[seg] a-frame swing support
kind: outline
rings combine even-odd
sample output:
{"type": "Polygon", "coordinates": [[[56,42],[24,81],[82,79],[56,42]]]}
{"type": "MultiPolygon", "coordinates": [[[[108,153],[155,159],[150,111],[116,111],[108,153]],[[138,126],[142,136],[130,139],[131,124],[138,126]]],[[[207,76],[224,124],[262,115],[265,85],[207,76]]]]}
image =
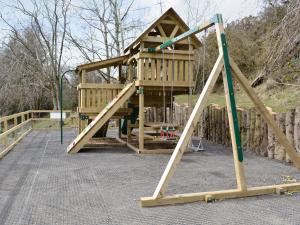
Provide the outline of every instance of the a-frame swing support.
{"type": "Polygon", "coordinates": [[[216,32],[218,43],[219,55],[215,64],[202,91],[173,153],[161,178],[154,192],[153,196],[149,197],[141,197],[140,202],[142,207],[192,202],[199,201],[208,201],[220,199],[244,197],[278,193],[279,194],[289,191],[300,191],[300,183],[282,184],[268,186],[252,187],[247,188],[244,171],[243,162],[243,151],[241,145],[235,100],[232,79],[232,72],[237,81],[239,82],[247,94],[268,124],[273,130],[280,143],[285,149],[295,166],[300,170],[300,158],[279,127],[278,127],[270,113],[252,89],[249,83],[232,58],[230,58],[227,47],[222,18],[221,14],[217,14],[211,20],[184,33],[170,40],[155,48],[149,48],[148,52],[156,52],[169,46],[190,36],[200,32],[212,26],[216,26],[216,32]],[[215,84],[221,72],[223,75],[223,79],[226,101],[232,144],[234,162],[237,184],[237,188],[235,189],[209,192],[189,193],[165,196],[168,185],[182,157],[207,101],[207,99],[215,84]]]}

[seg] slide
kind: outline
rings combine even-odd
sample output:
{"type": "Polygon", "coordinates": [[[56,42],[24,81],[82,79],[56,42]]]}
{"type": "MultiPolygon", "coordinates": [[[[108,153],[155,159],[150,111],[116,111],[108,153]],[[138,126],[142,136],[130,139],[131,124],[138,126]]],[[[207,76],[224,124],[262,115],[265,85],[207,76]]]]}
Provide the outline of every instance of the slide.
{"type": "Polygon", "coordinates": [[[98,130],[105,124],[130,97],[134,94],[136,90],[134,81],[124,87],[120,93],[104,108],[88,126],[84,129],[68,147],[67,151],[69,152],[67,153],[77,153],[98,130]]]}

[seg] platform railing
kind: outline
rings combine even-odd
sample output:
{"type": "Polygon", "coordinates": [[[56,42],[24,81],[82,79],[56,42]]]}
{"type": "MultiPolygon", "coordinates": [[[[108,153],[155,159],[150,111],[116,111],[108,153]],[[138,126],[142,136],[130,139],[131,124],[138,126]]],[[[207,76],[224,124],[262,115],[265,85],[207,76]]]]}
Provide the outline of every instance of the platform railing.
{"type": "Polygon", "coordinates": [[[195,78],[194,73],[194,56],[184,55],[178,55],[155,53],[156,54],[146,53],[138,53],[137,59],[138,63],[138,77],[137,84],[147,86],[161,86],[188,87],[193,86],[195,78]]]}
{"type": "Polygon", "coordinates": [[[124,88],[124,84],[107,84],[99,83],[101,84],[91,83],[82,83],[77,86],[79,93],[79,113],[99,113],[109,102],[113,100],[118,93],[124,88]]]}
{"type": "MultiPolygon", "coordinates": [[[[54,114],[60,115],[60,111],[50,110],[29,110],[24,112],[2,117],[0,119],[0,159],[4,157],[13,147],[33,129],[59,129],[59,123],[60,121],[58,116],[53,118],[49,115],[54,114]]],[[[78,117],[70,110],[64,110],[65,119],[64,120],[65,127],[74,127],[78,124],[76,121],[78,117]]]]}

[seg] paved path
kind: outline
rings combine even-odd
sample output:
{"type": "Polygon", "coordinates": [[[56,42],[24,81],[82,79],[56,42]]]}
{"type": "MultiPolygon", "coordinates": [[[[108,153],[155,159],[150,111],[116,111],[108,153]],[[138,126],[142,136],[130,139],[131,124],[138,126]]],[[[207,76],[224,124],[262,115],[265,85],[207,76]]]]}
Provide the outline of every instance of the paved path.
{"type": "MultiPolygon", "coordinates": [[[[33,131],[11,152],[0,162],[0,224],[14,225],[33,224],[41,225],[46,224],[68,225],[101,224],[173,224],[296,224],[300,224],[300,194],[293,194],[289,196],[278,196],[274,195],[221,201],[207,204],[202,202],[182,205],[147,208],[140,208],[137,203],[140,196],[151,196],[169,159],[169,155],[138,155],[125,148],[108,148],[100,150],[90,150],[74,155],[66,155],[66,148],[75,136],[75,131],[69,131],[65,133],[65,143],[62,147],[59,143],[59,131],[33,131]]],[[[181,163],[169,188],[169,193],[178,193],[215,190],[235,187],[235,181],[231,151],[222,147],[205,144],[206,152],[186,154],[181,163]]],[[[252,185],[258,185],[280,183],[283,176],[289,175],[300,181],[300,173],[294,168],[288,165],[252,155],[246,153],[245,160],[248,183],[252,185]]]]}

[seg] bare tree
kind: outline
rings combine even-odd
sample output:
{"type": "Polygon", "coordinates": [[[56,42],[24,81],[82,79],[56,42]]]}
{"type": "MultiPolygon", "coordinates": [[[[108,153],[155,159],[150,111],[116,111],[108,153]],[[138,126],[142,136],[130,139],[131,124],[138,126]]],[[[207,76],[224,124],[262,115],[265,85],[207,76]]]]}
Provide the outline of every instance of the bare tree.
{"type": "MultiPolygon", "coordinates": [[[[25,6],[20,0],[16,0],[13,4],[6,5],[16,13],[18,13],[22,16],[22,20],[17,21],[25,27],[29,22],[35,37],[36,38],[43,53],[44,58],[36,58],[39,64],[39,71],[40,75],[45,76],[49,84],[48,88],[51,92],[53,106],[54,110],[59,108],[59,78],[64,66],[64,61],[63,57],[65,46],[66,34],[68,23],[68,13],[71,0],[32,0],[32,6],[25,6]]],[[[1,15],[1,18],[9,28],[15,40],[30,52],[30,48],[24,40],[15,24],[9,21],[1,15]]],[[[34,55],[34,52],[30,53],[34,55]]]]}
{"type": "MultiPolygon", "coordinates": [[[[125,6],[122,0],[103,0],[99,1],[93,0],[83,0],[80,4],[75,6],[82,22],[88,26],[80,32],[80,35],[70,31],[68,35],[73,44],[80,52],[86,61],[91,62],[97,60],[102,60],[110,58],[114,56],[120,56],[124,50],[126,43],[134,38],[134,31],[141,28],[141,26],[136,19],[127,21],[129,13],[134,1],[130,1],[129,5],[125,6]]],[[[110,82],[114,72],[109,68],[104,71],[98,71],[100,75],[106,82],[110,82]]]]}

